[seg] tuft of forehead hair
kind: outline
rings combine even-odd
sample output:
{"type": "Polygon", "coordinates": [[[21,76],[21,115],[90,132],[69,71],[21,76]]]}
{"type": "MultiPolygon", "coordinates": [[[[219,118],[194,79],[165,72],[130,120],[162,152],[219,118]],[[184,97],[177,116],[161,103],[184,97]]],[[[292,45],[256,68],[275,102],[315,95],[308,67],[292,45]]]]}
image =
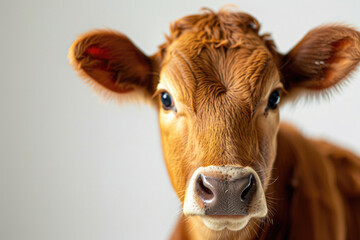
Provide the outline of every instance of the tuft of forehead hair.
{"type": "Polygon", "coordinates": [[[217,13],[207,8],[202,8],[200,14],[186,16],[174,22],[170,25],[170,35],[165,35],[166,42],[158,47],[163,56],[170,45],[185,33],[189,32],[196,33],[197,39],[193,46],[193,50],[197,50],[197,54],[201,53],[202,49],[207,48],[218,48],[223,47],[227,49],[244,47],[250,49],[254,49],[261,43],[265,45],[273,56],[277,55],[276,45],[268,33],[259,36],[260,25],[258,21],[252,16],[246,13],[241,12],[236,8],[227,6],[223,6],[217,13]]]}

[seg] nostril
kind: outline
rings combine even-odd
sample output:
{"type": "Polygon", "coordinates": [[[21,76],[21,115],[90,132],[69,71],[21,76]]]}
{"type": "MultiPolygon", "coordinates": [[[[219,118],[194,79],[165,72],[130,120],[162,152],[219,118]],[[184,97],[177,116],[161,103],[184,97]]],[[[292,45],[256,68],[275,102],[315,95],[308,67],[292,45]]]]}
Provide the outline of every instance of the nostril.
{"type": "Polygon", "coordinates": [[[249,181],[247,185],[245,187],[241,194],[240,198],[242,202],[247,202],[251,200],[251,198],[255,191],[255,187],[256,183],[253,174],[250,174],[249,177],[249,181]]]}
{"type": "Polygon", "coordinates": [[[208,194],[213,194],[211,190],[205,186],[203,180],[201,176],[199,179],[199,184],[201,189],[203,190],[208,194]]]}
{"type": "Polygon", "coordinates": [[[202,174],[200,174],[197,180],[197,189],[200,197],[204,200],[211,200],[214,196],[214,194],[212,190],[208,187],[205,185],[211,186],[206,180],[202,174]]]}

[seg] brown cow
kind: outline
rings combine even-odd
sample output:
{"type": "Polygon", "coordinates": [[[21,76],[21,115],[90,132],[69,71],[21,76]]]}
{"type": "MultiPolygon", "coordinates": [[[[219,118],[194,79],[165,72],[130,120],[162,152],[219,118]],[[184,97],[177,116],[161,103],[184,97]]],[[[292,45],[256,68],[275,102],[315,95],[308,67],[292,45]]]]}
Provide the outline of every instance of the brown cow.
{"type": "Polygon", "coordinates": [[[350,27],[339,25],[328,25],[311,30],[286,56],[278,53],[269,35],[259,35],[259,24],[253,17],[245,13],[223,9],[216,13],[209,10],[197,15],[186,16],[171,25],[171,34],[155,55],[147,57],[123,33],[107,30],[97,30],[84,34],[72,46],[70,52],[71,65],[99,91],[114,96],[121,101],[125,97],[142,96],[158,108],[164,157],[172,185],[183,205],[183,213],[171,239],[360,239],[360,158],[345,150],[324,142],[307,139],[290,126],[279,124],[279,99],[287,100],[304,90],[315,94],[336,86],[354,71],[360,60],[360,33],[350,27]]]}

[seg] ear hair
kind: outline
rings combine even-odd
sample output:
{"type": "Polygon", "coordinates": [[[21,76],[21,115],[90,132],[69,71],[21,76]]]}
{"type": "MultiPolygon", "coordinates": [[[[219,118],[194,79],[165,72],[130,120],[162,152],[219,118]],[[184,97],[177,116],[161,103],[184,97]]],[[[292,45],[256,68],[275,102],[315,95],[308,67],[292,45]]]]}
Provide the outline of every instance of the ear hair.
{"type": "Polygon", "coordinates": [[[95,81],[94,81],[81,71],[78,71],[78,75],[83,79],[84,84],[90,88],[94,94],[98,97],[101,102],[105,102],[119,104],[119,105],[124,104],[135,103],[136,105],[145,104],[152,106],[156,105],[155,104],[152,96],[149,95],[146,90],[142,89],[133,90],[122,94],[112,91],[95,81]]]}
{"type": "Polygon", "coordinates": [[[333,95],[334,96],[339,95],[342,91],[342,89],[348,85],[349,85],[350,80],[349,82],[348,79],[344,79],[344,80],[340,82],[335,85],[325,89],[316,90],[304,88],[295,88],[290,91],[292,92],[287,92],[282,95],[282,98],[280,104],[282,106],[284,106],[290,103],[295,105],[296,107],[298,103],[299,104],[308,103],[320,101],[330,101],[333,95]]]}

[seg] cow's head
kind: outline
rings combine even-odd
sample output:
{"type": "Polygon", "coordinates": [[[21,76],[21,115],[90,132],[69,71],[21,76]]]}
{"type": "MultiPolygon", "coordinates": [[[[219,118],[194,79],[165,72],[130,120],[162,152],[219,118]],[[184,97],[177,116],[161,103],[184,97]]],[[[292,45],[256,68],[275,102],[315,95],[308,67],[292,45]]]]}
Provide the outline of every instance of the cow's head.
{"type": "Polygon", "coordinates": [[[70,55],[72,64],[97,90],[114,96],[121,101],[125,98],[140,97],[153,103],[158,110],[164,156],[172,185],[183,205],[183,211],[186,216],[198,215],[206,226],[214,230],[228,229],[233,230],[243,229],[251,219],[266,217],[268,211],[266,197],[269,180],[275,158],[277,146],[276,138],[279,126],[279,104],[281,98],[287,98],[298,90],[319,91],[335,86],[349,75],[359,63],[360,55],[360,34],[352,28],[338,25],[322,26],[311,31],[286,55],[279,54],[268,35],[259,35],[259,24],[253,17],[245,13],[222,10],[217,13],[207,11],[201,14],[184,17],[171,25],[171,34],[155,55],[149,57],[145,55],[123,34],[107,30],[97,30],[84,34],[71,46],[70,55]]]}

